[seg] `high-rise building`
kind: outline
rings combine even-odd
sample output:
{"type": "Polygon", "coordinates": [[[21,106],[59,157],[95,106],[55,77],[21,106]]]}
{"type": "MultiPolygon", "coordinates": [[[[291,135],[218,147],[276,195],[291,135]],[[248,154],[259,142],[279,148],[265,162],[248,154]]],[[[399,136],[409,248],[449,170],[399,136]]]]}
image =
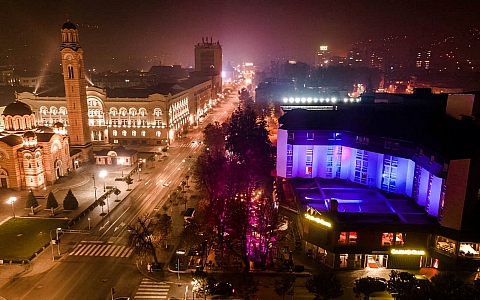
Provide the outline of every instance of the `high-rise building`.
{"type": "Polygon", "coordinates": [[[221,74],[222,68],[222,48],[219,42],[213,43],[211,38],[206,37],[202,38],[202,42],[195,45],[195,70],[199,72],[203,75],[216,75],[221,74]]]}
{"type": "Polygon", "coordinates": [[[329,65],[330,57],[331,59],[331,54],[328,49],[328,46],[320,46],[319,51],[318,50],[316,55],[315,62],[315,66],[318,67],[326,67],[329,65]]]}
{"type": "Polygon", "coordinates": [[[73,148],[81,150],[83,155],[81,159],[84,161],[89,161],[93,159],[93,150],[88,122],[88,110],[86,89],[87,85],[85,78],[83,51],[79,44],[78,31],[75,25],[68,21],[62,27],[61,32],[62,36],[61,55],[64,80],[65,90],[66,104],[68,112],[70,145],[73,148]]]}

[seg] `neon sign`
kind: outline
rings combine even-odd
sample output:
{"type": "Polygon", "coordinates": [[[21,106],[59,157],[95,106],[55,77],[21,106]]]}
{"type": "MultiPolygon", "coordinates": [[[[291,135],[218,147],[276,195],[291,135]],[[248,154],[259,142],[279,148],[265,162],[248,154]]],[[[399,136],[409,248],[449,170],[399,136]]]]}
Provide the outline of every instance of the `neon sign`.
{"type": "Polygon", "coordinates": [[[329,222],[325,220],[318,217],[316,217],[306,213],[305,216],[306,219],[310,220],[327,227],[331,228],[332,226],[333,225],[329,222]]]}
{"type": "Polygon", "coordinates": [[[406,255],[418,255],[422,256],[425,255],[425,251],[423,250],[404,250],[392,249],[391,252],[391,254],[406,255]]]}

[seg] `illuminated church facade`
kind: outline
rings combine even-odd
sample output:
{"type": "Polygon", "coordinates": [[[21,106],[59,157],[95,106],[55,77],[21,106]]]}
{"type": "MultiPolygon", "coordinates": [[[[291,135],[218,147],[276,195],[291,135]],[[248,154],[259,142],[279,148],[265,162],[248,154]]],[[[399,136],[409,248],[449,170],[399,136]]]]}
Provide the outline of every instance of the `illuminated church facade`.
{"type": "Polygon", "coordinates": [[[199,74],[174,83],[161,83],[151,86],[123,89],[103,89],[87,84],[84,65],[84,54],[79,42],[78,30],[74,24],[68,21],[61,28],[61,54],[64,86],[39,88],[32,92],[24,92],[16,94],[15,101],[6,106],[2,115],[4,130],[0,132],[0,187],[16,189],[40,189],[51,184],[82,162],[90,162],[94,160],[93,146],[106,147],[125,145],[151,145],[167,145],[183,134],[187,129],[198,125],[210,109],[222,96],[222,82],[220,74],[199,74]]]}

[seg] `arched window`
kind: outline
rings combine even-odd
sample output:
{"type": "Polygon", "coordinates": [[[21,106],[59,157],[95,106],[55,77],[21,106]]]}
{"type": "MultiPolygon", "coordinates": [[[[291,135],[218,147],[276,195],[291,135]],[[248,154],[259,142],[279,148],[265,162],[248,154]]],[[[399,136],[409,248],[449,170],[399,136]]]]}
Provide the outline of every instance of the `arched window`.
{"type": "Polygon", "coordinates": [[[68,79],[74,79],[74,71],[73,66],[69,66],[67,67],[68,71],[68,79]]]}
{"type": "Polygon", "coordinates": [[[55,107],[54,106],[50,107],[50,113],[54,115],[57,115],[58,111],[59,110],[55,107]]]}
{"type": "Polygon", "coordinates": [[[147,112],[145,108],[140,108],[139,111],[139,115],[142,116],[146,116],[147,114],[147,112]]]}
{"type": "Polygon", "coordinates": [[[122,107],[123,108],[120,108],[119,112],[121,116],[126,116],[127,114],[127,109],[122,107]]]}
{"type": "Polygon", "coordinates": [[[41,106],[39,112],[40,110],[40,114],[45,115],[48,113],[48,108],[44,106],[41,106]]]}
{"type": "Polygon", "coordinates": [[[112,133],[113,136],[117,136],[117,130],[113,130],[112,133]]]}
{"type": "Polygon", "coordinates": [[[146,131],[141,131],[141,136],[145,137],[146,135],[146,131]]]}
{"type": "Polygon", "coordinates": [[[162,110],[159,108],[155,108],[154,111],[154,115],[155,117],[159,117],[162,116],[162,110]]]}
{"type": "Polygon", "coordinates": [[[132,136],[134,136],[135,138],[136,134],[136,130],[132,130],[132,136]]]}
{"type": "Polygon", "coordinates": [[[68,114],[67,113],[67,109],[64,107],[60,107],[59,110],[59,114],[64,115],[68,114]]]}
{"type": "Polygon", "coordinates": [[[117,116],[118,112],[116,108],[115,107],[111,107],[113,108],[110,108],[110,115],[113,116],[117,116]]]}
{"type": "Polygon", "coordinates": [[[135,108],[130,108],[129,110],[129,114],[132,116],[136,116],[137,112],[135,108]]]}
{"type": "Polygon", "coordinates": [[[126,136],[127,135],[127,131],[125,130],[122,131],[122,136],[126,136]]]}
{"type": "Polygon", "coordinates": [[[160,131],[156,131],[156,133],[155,133],[157,137],[160,137],[161,133],[160,131]]]}

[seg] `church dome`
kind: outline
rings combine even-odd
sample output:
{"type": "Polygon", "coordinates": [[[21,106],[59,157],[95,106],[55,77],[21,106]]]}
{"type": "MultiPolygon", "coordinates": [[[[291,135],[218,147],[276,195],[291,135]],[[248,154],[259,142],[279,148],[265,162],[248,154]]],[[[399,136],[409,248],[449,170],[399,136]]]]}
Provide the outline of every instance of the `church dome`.
{"type": "Polygon", "coordinates": [[[29,105],[26,104],[20,101],[15,101],[15,102],[8,104],[5,108],[2,115],[7,116],[17,116],[31,115],[33,112],[29,105]]]}
{"type": "Polygon", "coordinates": [[[76,28],[75,24],[74,24],[69,21],[67,21],[67,22],[63,24],[62,29],[62,30],[65,29],[71,29],[76,30],[76,28]]]}
{"type": "Polygon", "coordinates": [[[37,132],[42,133],[54,133],[54,131],[51,127],[45,126],[38,126],[37,128],[37,132]]]}
{"type": "Polygon", "coordinates": [[[23,139],[26,140],[34,139],[36,138],[36,134],[32,131],[26,131],[23,135],[23,139]]]}
{"type": "Polygon", "coordinates": [[[32,131],[26,131],[23,135],[22,139],[23,141],[23,146],[26,147],[35,147],[37,144],[37,138],[36,134],[32,131]]]}

